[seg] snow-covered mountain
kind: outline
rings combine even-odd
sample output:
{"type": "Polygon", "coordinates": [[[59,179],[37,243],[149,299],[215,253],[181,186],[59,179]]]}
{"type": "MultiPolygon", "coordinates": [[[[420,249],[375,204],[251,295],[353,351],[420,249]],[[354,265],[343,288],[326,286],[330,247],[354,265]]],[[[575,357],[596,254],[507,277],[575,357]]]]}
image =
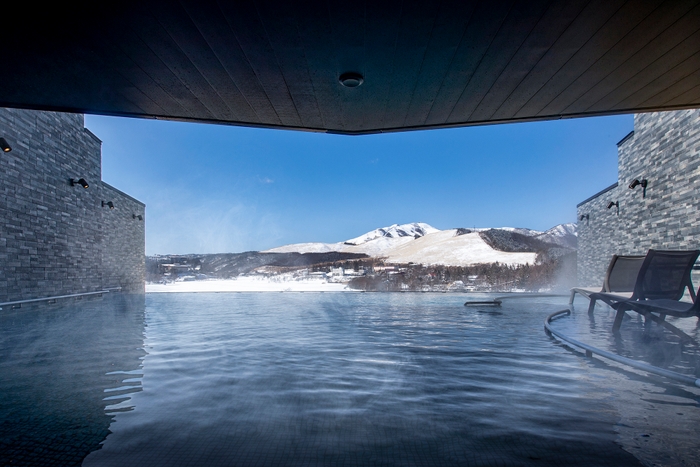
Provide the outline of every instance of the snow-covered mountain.
{"type": "MultiPolygon", "coordinates": [[[[268,250],[262,253],[323,253],[327,252],[360,253],[375,257],[383,257],[387,263],[412,263],[432,265],[467,266],[477,264],[498,262],[504,264],[515,265],[535,262],[536,252],[523,252],[501,251],[494,248],[484,241],[479,232],[490,229],[458,229],[440,230],[424,223],[411,223],[380,228],[344,242],[332,243],[307,243],[288,245],[268,250]]],[[[575,224],[563,224],[544,232],[520,228],[506,228],[496,229],[536,238],[542,241],[570,248],[572,236],[575,248],[575,224]]]]}
{"type": "Polygon", "coordinates": [[[412,223],[399,225],[395,224],[388,227],[379,228],[343,242],[333,243],[304,243],[287,245],[264,251],[263,253],[322,253],[334,251],[340,252],[361,253],[371,256],[384,256],[385,252],[410,241],[430,233],[439,232],[439,230],[425,223],[412,223]]]}
{"type": "Polygon", "coordinates": [[[392,238],[409,237],[418,238],[430,233],[438,232],[439,230],[425,223],[411,223],[399,225],[394,224],[389,227],[387,227],[376,229],[358,237],[345,241],[346,244],[360,245],[378,238],[392,238]]]}
{"type": "MultiPolygon", "coordinates": [[[[535,230],[524,228],[501,227],[496,230],[502,230],[519,234],[531,237],[536,237],[544,233],[543,232],[535,230]]],[[[479,229],[482,230],[490,230],[488,229],[479,229]]]]}
{"type": "Polygon", "coordinates": [[[510,265],[535,264],[536,252],[508,252],[496,250],[486,243],[478,232],[457,235],[457,229],[451,229],[432,233],[387,251],[385,261],[389,263],[414,263],[428,265],[463,266],[496,262],[510,265]]]}
{"type": "Polygon", "coordinates": [[[567,223],[556,226],[534,237],[545,242],[555,244],[566,248],[577,249],[577,225],[573,223],[567,223]]]}

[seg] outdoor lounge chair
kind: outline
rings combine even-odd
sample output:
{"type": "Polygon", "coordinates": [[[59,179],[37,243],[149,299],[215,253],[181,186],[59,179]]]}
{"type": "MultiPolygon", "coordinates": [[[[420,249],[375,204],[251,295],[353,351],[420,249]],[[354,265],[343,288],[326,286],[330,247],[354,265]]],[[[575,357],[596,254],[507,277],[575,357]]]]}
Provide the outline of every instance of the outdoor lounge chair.
{"type": "Polygon", "coordinates": [[[640,268],[631,297],[627,297],[610,293],[594,293],[590,295],[589,313],[593,311],[596,301],[601,300],[617,311],[613,327],[613,332],[618,332],[626,310],[631,310],[633,302],[653,300],[660,300],[679,301],[683,296],[687,287],[693,302],[696,297],[691,280],[691,270],[696,260],[700,254],[700,250],[680,251],[658,250],[650,249],[645,258],[640,268]]]}
{"type": "MultiPolygon", "coordinates": [[[[700,320],[700,300],[696,300],[692,303],[688,302],[665,299],[653,299],[651,300],[623,302],[625,310],[630,310],[639,313],[645,317],[645,326],[648,326],[652,321],[668,329],[686,340],[694,340],[682,331],[665,320],[666,316],[671,316],[679,318],[685,318],[696,317],[700,320]]],[[[622,304],[618,305],[622,309],[622,304]]],[[[700,294],[700,289],[697,293],[700,294]]]]}
{"type": "Polygon", "coordinates": [[[590,299],[591,293],[615,293],[619,295],[630,297],[633,292],[639,270],[646,256],[633,256],[613,255],[606,272],[602,289],[584,288],[578,287],[572,288],[569,303],[573,304],[576,293],[590,299]]]}

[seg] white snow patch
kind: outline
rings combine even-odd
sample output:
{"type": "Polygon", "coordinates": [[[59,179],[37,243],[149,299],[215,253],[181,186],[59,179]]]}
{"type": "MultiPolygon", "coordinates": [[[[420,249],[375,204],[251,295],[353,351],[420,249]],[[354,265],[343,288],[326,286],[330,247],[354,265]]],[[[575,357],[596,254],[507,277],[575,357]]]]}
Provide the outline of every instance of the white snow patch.
{"type": "Polygon", "coordinates": [[[429,265],[433,264],[438,265],[465,266],[496,262],[509,265],[535,264],[536,253],[504,252],[492,249],[481,237],[477,232],[456,236],[456,229],[451,229],[430,234],[394,249],[388,253],[386,261],[392,263],[407,263],[411,262],[429,265]]]}
{"type": "Polygon", "coordinates": [[[296,252],[301,253],[321,253],[342,251],[343,243],[300,243],[298,244],[291,244],[273,248],[262,252],[263,253],[292,253],[296,252]]]}
{"type": "Polygon", "coordinates": [[[166,284],[146,284],[146,293],[205,292],[342,292],[358,292],[347,288],[346,284],[338,283],[330,283],[323,280],[277,280],[260,277],[243,277],[234,279],[222,280],[209,280],[185,282],[174,282],[166,284]]]}
{"type": "Polygon", "coordinates": [[[383,237],[394,238],[407,237],[414,238],[418,236],[420,237],[430,233],[438,232],[439,230],[425,223],[417,223],[401,224],[403,225],[394,224],[388,227],[379,228],[355,238],[346,241],[345,243],[348,243],[358,245],[383,237]]]}
{"type": "Polygon", "coordinates": [[[394,238],[392,237],[379,237],[359,245],[343,245],[340,251],[346,253],[363,253],[373,257],[380,257],[388,254],[396,248],[415,241],[414,237],[408,236],[394,238]]]}

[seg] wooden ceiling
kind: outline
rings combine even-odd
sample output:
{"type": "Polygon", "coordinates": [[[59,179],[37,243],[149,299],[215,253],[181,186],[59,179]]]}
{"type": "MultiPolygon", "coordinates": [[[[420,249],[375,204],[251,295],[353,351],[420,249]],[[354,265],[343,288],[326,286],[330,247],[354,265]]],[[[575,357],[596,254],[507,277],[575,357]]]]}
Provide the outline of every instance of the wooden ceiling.
{"type": "Polygon", "coordinates": [[[300,1],[216,2],[204,0],[163,1],[143,0],[136,2],[105,2],[79,9],[57,1],[50,8],[26,1],[14,15],[4,14],[1,43],[0,106],[334,132],[352,134],[700,107],[700,0],[440,1],[300,1]],[[340,85],[338,76],[347,71],[363,74],[364,84],[354,89],[340,85]]]}

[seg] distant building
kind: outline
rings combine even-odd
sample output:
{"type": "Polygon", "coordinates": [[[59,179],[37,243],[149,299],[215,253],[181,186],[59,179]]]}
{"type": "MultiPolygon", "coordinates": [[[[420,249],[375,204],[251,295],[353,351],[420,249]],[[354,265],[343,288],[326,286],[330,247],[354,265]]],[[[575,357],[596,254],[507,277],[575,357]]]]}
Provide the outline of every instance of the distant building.
{"type": "Polygon", "coordinates": [[[339,282],[347,282],[356,277],[364,276],[365,272],[364,268],[360,268],[356,270],[349,268],[337,267],[332,267],[330,273],[330,277],[332,281],[339,282]]]}
{"type": "MultiPolygon", "coordinates": [[[[646,254],[648,249],[700,249],[700,110],[684,110],[680,111],[638,114],[634,115],[634,131],[618,142],[618,181],[577,206],[578,231],[578,283],[584,286],[601,286],[609,260],[613,254],[646,254]]],[[[596,174],[578,174],[579,180],[584,181],[596,174]]]]}
{"type": "Polygon", "coordinates": [[[342,277],[344,274],[344,269],[341,267],[336,267],[338,268],[332,267],[330,271],[331,278],[332,277],[342,277]]]}

